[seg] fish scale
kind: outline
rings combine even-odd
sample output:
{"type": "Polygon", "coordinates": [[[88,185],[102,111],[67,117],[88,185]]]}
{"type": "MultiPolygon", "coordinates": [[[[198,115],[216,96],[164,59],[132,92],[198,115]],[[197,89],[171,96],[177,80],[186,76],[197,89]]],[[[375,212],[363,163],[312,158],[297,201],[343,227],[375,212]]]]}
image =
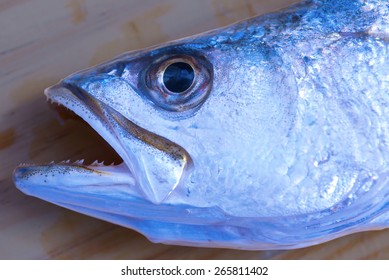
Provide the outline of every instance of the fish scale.
{"type": "Polygon", "coordinates": [[[388,46],[389,6],[387,1],[327,0],[312,0],[302,2],[282,11],[246,20],[230,26],[146,49],[126,53],[104,63],[71,75],[45,91],[48,98],[74,111],[102,136],[123,159],[123,164],[110,166],[98,165],[84,166],[82,162],[18,167],[14,173],[15,184],[23,192],[76,211],[139,231],[154,242],[183,245],[257,250],[294,248],[312,245],[355,232],[388,227],[389,159],[389,66],[388,46]],[[177,85],[165,85],[165,74],[173,78],[177,85]],[[193,75],[192,85],[187,81],[193,75]]]}

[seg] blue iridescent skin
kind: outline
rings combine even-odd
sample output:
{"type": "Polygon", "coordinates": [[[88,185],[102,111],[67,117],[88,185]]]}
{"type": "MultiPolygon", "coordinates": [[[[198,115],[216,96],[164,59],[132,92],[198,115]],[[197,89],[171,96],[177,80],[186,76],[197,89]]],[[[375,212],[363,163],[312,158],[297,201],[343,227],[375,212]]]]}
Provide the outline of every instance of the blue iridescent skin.
{"type": "Polygon", "coordinates": [[[183,245],[245,249],[283,249],[309,246],[355,232],[389,227],[389,5],[387,1],[363,0],[314,0],[302,2],[283,11],[243,21],[227,27],[151,48],[127,53],[103,64],[75,73],[44,92],[49,99],[72,110],[92,126],[122,157],[123,163],[114,167],[97,163],[86,167],[80,162],[18,167],[14,173],[15,184],[22,192],[79,212],[137,230],[154,242],[183,245]],[[164,85],[165,70],[174,63],[186,65],[186,76],[193,84],[164,85]]]}

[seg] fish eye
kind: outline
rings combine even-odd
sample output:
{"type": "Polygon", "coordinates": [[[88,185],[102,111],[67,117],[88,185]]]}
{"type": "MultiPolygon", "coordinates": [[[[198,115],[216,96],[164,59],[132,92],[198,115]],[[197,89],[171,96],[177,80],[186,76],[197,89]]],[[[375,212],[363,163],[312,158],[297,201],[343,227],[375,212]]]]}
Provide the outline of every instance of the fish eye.
{"type": "Polygon", "coordinates": [[[169,65],[165,70],[163,74],[163,82],[166,88],[170,91],[176,93],[180,93],[185,91],[190,88],[193,82],[194,78],[194,70],[189,63],[181,62],[176,62],[169,65]]]}
{"type": "Polygon", "coordinates": [[[140,84],[142,87],[142,92],[156,105],[167,111],[180,112],[196,108],[204,102],[208,96],[212,86],[213,70],[212,65],[203,57],[194,55],[180,54],[167,54],[156,59],[146,68],[144,73],[140,77],[140,84]]]}

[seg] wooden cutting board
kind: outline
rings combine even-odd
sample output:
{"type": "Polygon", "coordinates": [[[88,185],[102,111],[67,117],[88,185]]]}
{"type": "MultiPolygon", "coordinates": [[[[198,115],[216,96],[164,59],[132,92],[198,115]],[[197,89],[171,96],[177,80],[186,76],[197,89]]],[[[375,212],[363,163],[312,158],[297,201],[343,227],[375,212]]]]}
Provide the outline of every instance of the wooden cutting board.
{"type": "Polygon", "coordinates": [[[244,1],[228,0],[198,1],[166,0],[120,0],[116,1],[94,0],[0,0],[0,247],[0,259],[203,259],[389,259],[389,230],[356,234],[308,248],[288,251],[246,251],[194,248],[153,244],[136,232],[69,211],[23,194],[14,187],[11,178],[13,168],[21,162],[42,163],[67,159],[102,158],[109,148],[88,126],[74,119],[61,120],[48,106],[43,95],[44,88],[73,72],[93,65],[126,51],[144,47],[219,27],[249,17],[261,14],[287,6],[294,1],[290,0],[250,0],[244,1]]]}

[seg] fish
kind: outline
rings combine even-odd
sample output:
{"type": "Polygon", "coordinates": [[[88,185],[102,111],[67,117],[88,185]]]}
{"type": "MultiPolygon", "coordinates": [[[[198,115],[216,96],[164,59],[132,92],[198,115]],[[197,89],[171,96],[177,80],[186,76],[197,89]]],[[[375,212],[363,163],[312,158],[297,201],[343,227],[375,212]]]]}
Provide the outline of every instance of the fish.
{"type": "Polygon", "coordinates": [[[13,173],[14,184],[24,193],[84,214],[138,231],[153,242],[176,245],[254,250],[290,249],[310,246],[356,232],[389,228],[389,5],[387,1],[369,0],[308,0],[293,5],[283,10],[241,21],[225,27],[144,49],[127,52],[96,66],[74,73],[44,91],[48,100],[71,110],[91,126],[122,158],[123,163],[110,165],[97,162],[87,165],[82,161],[18,166],[13,173]]]}

